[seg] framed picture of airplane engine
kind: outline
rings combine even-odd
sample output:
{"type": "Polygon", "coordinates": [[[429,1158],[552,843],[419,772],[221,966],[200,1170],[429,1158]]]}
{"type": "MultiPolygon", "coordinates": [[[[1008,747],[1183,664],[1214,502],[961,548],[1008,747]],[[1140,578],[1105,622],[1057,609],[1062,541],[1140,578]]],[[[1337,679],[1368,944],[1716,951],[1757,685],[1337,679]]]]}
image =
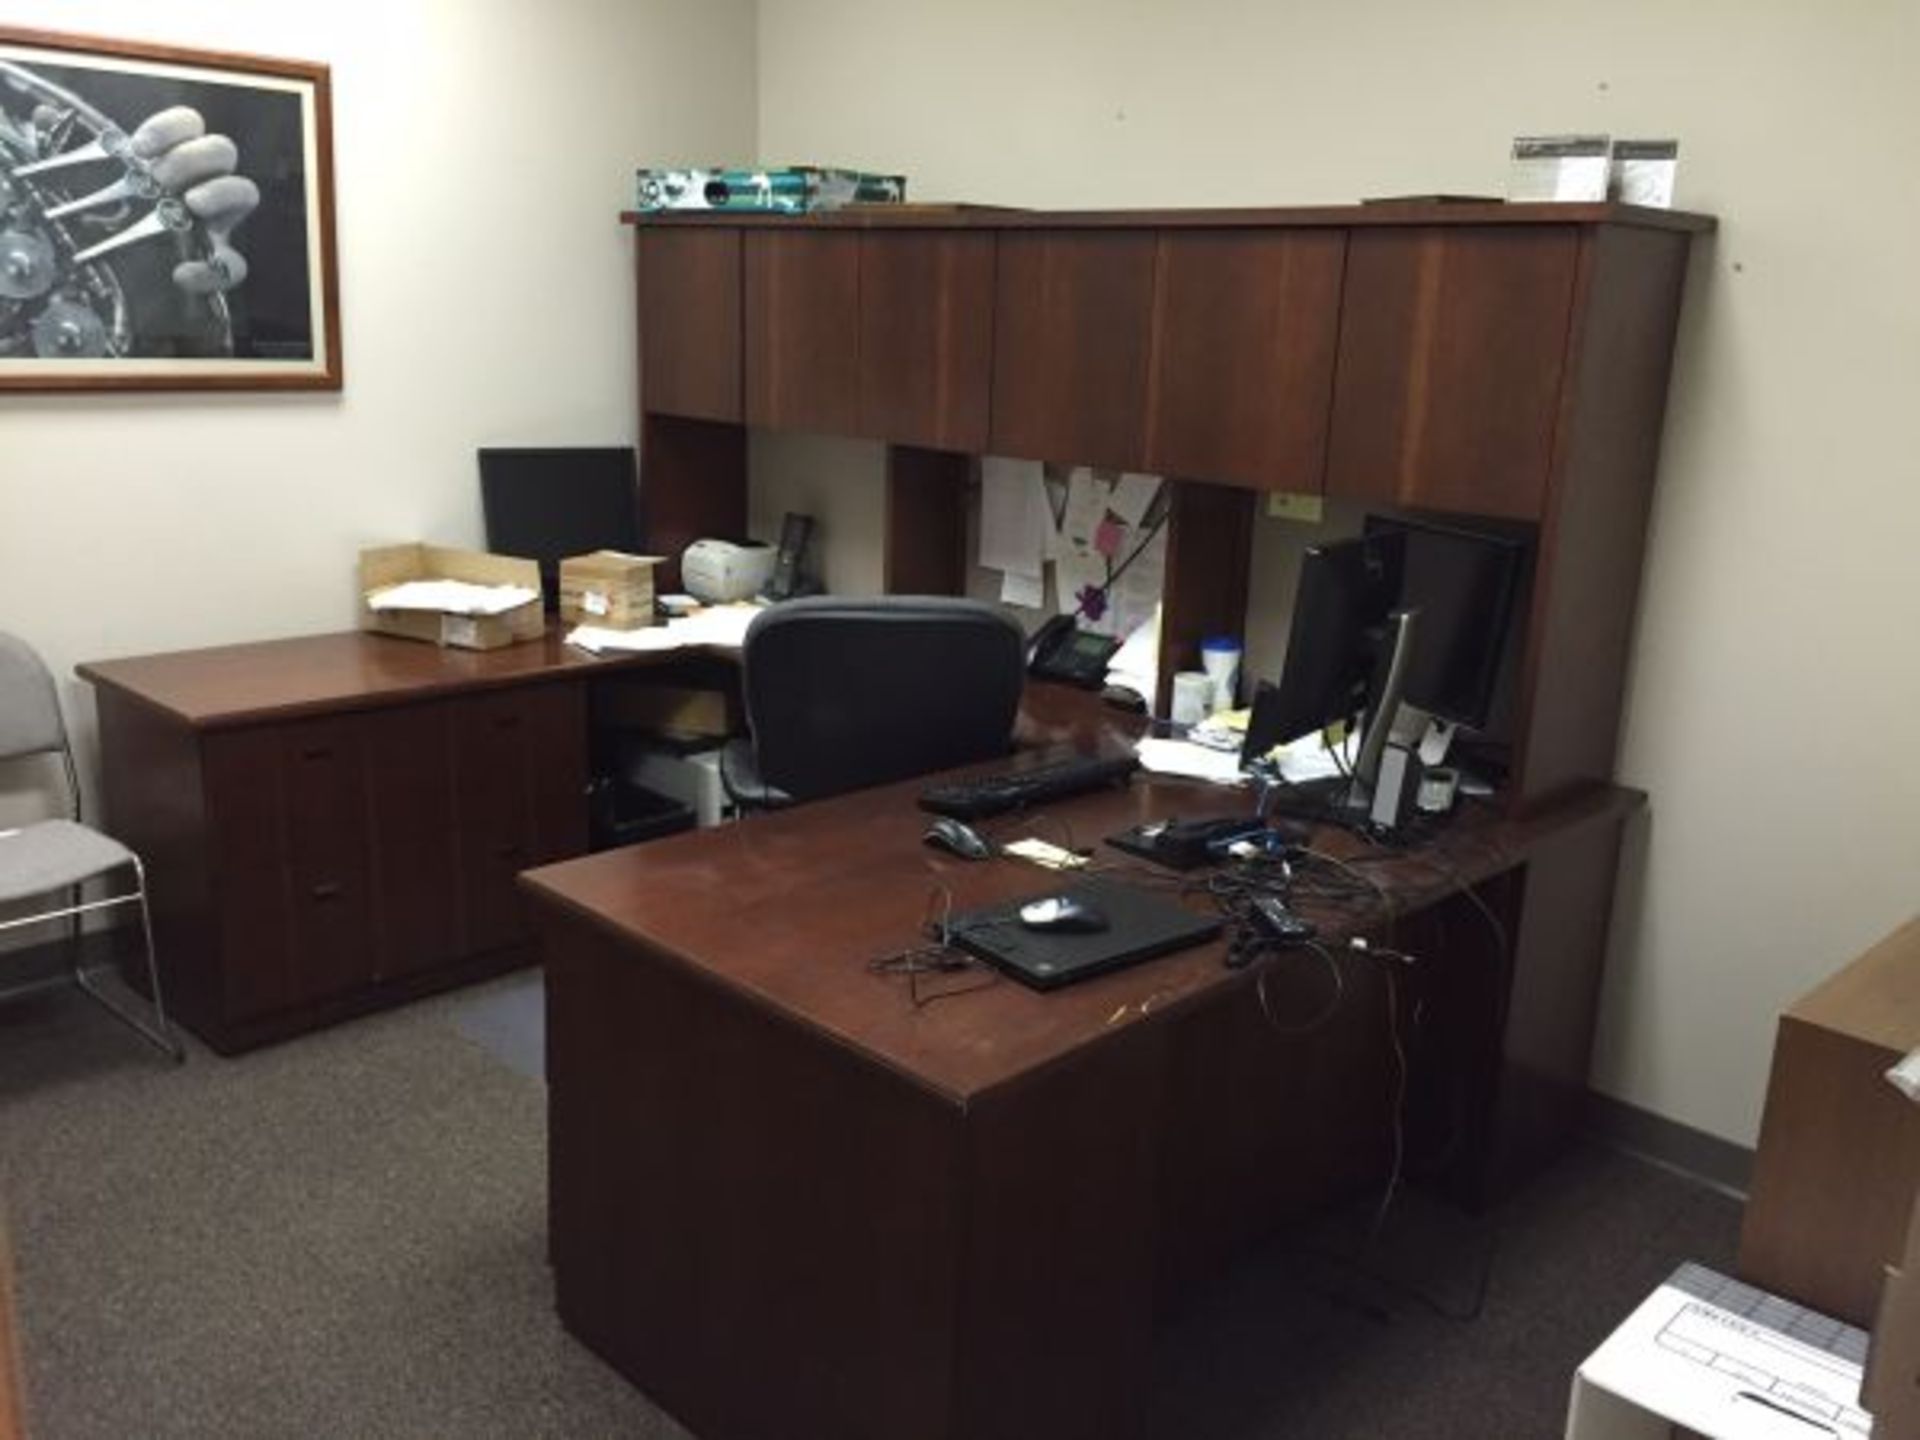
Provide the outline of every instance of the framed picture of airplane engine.
{"type": "Polygon", "coordinates": [[[342,378],[334,221],[329,70],[320,64],[0,27],[0,390],[340,389],[342,378]]]}

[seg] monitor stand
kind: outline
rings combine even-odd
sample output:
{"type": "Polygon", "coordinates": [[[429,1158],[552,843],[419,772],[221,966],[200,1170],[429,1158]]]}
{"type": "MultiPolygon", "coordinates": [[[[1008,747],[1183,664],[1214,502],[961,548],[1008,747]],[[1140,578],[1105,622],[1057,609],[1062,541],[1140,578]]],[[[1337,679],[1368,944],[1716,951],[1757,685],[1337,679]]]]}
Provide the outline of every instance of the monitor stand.
{"type": "Polygon", "coordinates": [[[1350,773],[1295,784],[1264,776],[1256,813],[1262,820],[1275,815],[1312,820],[1329,820],[1370,814],[1381,762],[1400,703],[1412,650],[1417,611],[1394,611],[1387,622],[1390,642],[1382,646],[1382,656],[1369,689],[1369,703],[1358,753],[1350,773]]]}

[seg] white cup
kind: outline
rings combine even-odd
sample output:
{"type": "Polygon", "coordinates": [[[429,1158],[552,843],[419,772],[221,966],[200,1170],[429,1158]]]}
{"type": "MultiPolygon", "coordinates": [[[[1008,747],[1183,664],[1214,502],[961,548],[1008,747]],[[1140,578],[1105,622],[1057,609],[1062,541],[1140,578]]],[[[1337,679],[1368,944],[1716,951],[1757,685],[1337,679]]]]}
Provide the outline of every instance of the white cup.
{"type": "Polygon", "coordinates": [[[1238,641],[1224,637],[1213,637],[1204,640],[1200,649],[1203,667],[1213,686],[1213,693],[1210,699],[1210,710],[1232,709],[1236,695],[1236,684],[1243,649],[1238,641]]]}
{"type": "Polygon", "coordinates": [[[1172,684],[1171,719],[1176,724],[1191,726],[1199,723],[1211,713],[1214,688],[1213,678],[1201,670],[1175,673],[1172,684]]]}

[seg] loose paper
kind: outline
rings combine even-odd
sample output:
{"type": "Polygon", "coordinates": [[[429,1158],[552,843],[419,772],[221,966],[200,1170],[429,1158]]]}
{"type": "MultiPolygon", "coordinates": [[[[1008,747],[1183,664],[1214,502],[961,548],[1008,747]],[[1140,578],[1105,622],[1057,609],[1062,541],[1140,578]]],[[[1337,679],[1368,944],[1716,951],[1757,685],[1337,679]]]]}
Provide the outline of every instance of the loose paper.
{"type": "Polygon", "coordinates": [[[1066,504],[1060,527],[1063,546],[1089,547],[1093,545],[1097,529],[1107,510],[1109,487],[1106,481],[1098,479],[1086,467],[1073,470],[1068,479],[1066,504]]]}
{"type": "Polygon", "coordinates": [[[1129,525],[1137,526],[1142,523],[1161,484],[1160,476],[1126,473],[1121,475],[1107,500],[1108,508],[1129,525]]]}
{"type": "Polygon", "coordinates": [[[1064,504],[1065,485],[1060,482],[1047,479],[1043,471],[1039,488],[1042,510],[1042,555],[1044,560],[1055,560],[1065,547],[1060,531],[1059,508],[1056,504],[1056,496],[1062,497],[1060,503],[1064,504]]]}
{"type": "Polygon", "coordinates": [[[1044,608],[1046,601],[1045,578],[1040,575],[1027,575],[1010,570],[1003,572],[1000,598],[1003,603],[1032,608],[1044,608]]]}
{"type": "Polygon", "coordinates": [[[1131,631],[1110,661],[1106,679],[1108,684],[1129,689],[1151,704],[1157,690],[1157,671],[1160,640],[1160,611],[1157,605],[1148,620],[1131,631]]]}
{"type": "Polygon", "coordinates": [[[512,585],[491,585],[447,579],[409,581],[368,593],[367,606],[374,610],[435,611],[448,614],[485,616],[498,615],[539,598],[538,590],[512,585]]]}
{"type": "MultiPolygon", "coordinates": [[[[1145,545],[1137,559],[1133,559],[1110,593],[1109,614],[1115,624],[1111,633],[1124,634],[1149,618],[1161,601],[1166,564],[1167,532],[1163,527],[1145,545]]],[[[1116,563],[1124,563],[1142,543],[1139,530],[1129,530],[1116,563]]]]}
{"type": "Polygon", "coordinates": [[[575,627],[566,637],[566,643],[597,654],[606,651],[633,652],[664,651],[696,646],[737,649],[744,643],[746,629],[763,607],[747,604],[712,606],[685,617],[672,619],[662,626],[651,626],[630,630],[617,630],[584,625],[575,627]]]}
{"type": "MultiPolygon", "coordinates": [[[[1074,549],[1060,555],[1055,562],[1059,611],[1063,614],[1074,614],[1079,608],[1082,592],[1087,589],[1097,589],[1106,583],[1108,568],[1103,557],[1089,549],[1074,549]]],[[[1105,616],[1090,616],[1083,616],[1085,628],[1099,630],[1103,633],[1118,633],[1103,624],[1105,616]]]]}
{"type": "Polygon", "coordinates": [[[1034,577],[1042,575],[1044,532],[1052,523],[1051,511],[1046,501],[1044,477],[1039,463],[986,456],[982,464],[982,503],[978,562],[983,567],[1034,577]]]}
{"type": "Polygon", "coordinates": [[[1085,867],[1090,858],[1034,837],[1026,837],[1001,846],[1002,853],[1024,859],[1048,869],[1059,870],[1085,867]]]}
{"type": "Polygon", "coordinates": [[[1136,752],[1143,767],[1153,773],[1203,780],[1222,785],[1239,785],[1245,782],[1238,752],[1221,751],[1179,740],[1148,737],[1136,742],[1136,752]]]}

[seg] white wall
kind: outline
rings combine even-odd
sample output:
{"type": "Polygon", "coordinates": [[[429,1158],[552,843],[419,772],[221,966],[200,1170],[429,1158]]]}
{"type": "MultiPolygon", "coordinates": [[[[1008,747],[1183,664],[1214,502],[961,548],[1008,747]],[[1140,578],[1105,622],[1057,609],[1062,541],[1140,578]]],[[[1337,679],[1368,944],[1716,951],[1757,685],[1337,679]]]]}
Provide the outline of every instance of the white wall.
{"type": "Polygon", "coordinates": [[[635,428],[631,240],[616,214],[631,203],[633,167],[751,153],[754,132],[752,0],[391,0],[302,6],[130,0],[0,1],[0,23],[297,58],[331,65],[346,389],[338,395],[0,396],[0,624],[29,638],[68,682],[65,697],[84,734],[90,712],[86,688],[69,681],[79,660],[352,626],[354,557],[363,544],[418,537],[469,545],[481,540],[474,449],[488,443],[631,443],[635,428]]]}
{"type": "Polygon", "coordinates": [[[816,522],[809,562],[828,592],[845,596],[877,595],[884,592],[885,447],[878,442],[847,437],[758,430],[749,433],[749,536],[777,544],[785,514],[792,510],[813,516],[816,522]]]}
{"type": "MultiPolygon", "coordinates": [[[[1374,194],[1499,191],[1511,135],[1581,129],[1682,139],[1681,204],[1720,215],[1720,234],[1699,249],[1688,296],[1652,535],[1621,775],[1654,797],[1619,902],[1594,1080],[1607,1093],[1745,1144],[1755,1137],[1776,1010],[1920,905],[1920,765],[1906,729],[1920,709],[1920,590],[1910,576],[1920,523],[1920,462],[1909,415],[1920,386],[1920,298],[1911,256],[1920,203],[1910,172],[1920,133],[1910,82],[1920,64],[1920,7],[1909,3],[1499,3],[1138,3],[990,0],[761,0],[759,155],[907,172],[911,197],[1056,207],[1343,202],[1374,194]]],[[[1286,591],[1259,576],[1255,596],[1286,591]]]]}

